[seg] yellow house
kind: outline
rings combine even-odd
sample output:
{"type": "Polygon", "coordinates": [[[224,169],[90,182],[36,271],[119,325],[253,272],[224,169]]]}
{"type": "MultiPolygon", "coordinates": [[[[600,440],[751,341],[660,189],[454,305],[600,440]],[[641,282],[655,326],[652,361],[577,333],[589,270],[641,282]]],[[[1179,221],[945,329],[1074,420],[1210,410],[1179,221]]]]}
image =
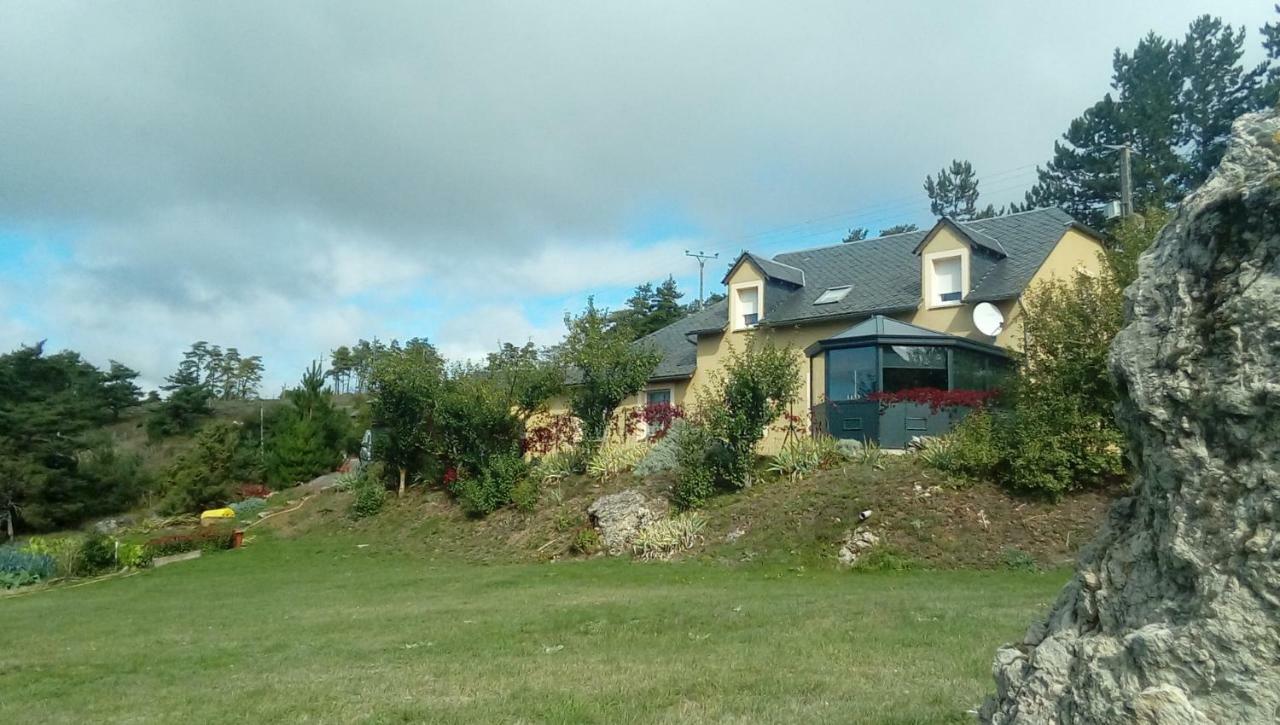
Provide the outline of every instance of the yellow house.
{"type": "MultiPolygon", "coordinates": [[[[1021,295],[1038,281],[1096,270],[1102,262],[1100,236],[1056,207],[973,221],[939,220],[931,229],[784,253],[770,259],[743,251],[723,279],[725,299],[637,341],[658,348],[663,358],[633,406],[664,402],[692,406],[732,349],[768,340],[793,349],[803,382],[802,395],[790,405],[794,418],[837,437],[875,440],[887,447],[899,447],[916,435],[936,434],[950,426],[946,414],[916,403],[884,404],[866,399],[869,394],[894,394],[908,389],[981,390],[995,385],[1008,349],[1022,346],[1021,295]]],[[[784,435],[771,430],[761,447],[776,450],[784,435]]]]}

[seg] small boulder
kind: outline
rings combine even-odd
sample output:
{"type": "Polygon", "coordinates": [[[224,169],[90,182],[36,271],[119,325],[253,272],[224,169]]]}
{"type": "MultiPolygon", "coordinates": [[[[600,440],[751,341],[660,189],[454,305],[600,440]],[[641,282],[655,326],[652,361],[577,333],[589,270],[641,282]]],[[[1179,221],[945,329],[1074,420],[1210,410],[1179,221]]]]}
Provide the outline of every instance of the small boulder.
{"type": "Polygon", "coordinates": [[[880,540],[878,536],[869,530],[851,531],[847,531],[837,555],[839,563],[843,566],[851,566],[855,564],[862,554],[878,545],[880,540]]]}
{"type": "Polygon", "coordinates": [[[639,530],[650,523],[663,518],[666,507],[660,502],[652,501],[642,493],[631,488],[617,493],[600,497],[589,506],[587,511],[593,523],[600,531],[604,547],[612,555],[619,555],[628,550],[631,542],[639,530]]]}

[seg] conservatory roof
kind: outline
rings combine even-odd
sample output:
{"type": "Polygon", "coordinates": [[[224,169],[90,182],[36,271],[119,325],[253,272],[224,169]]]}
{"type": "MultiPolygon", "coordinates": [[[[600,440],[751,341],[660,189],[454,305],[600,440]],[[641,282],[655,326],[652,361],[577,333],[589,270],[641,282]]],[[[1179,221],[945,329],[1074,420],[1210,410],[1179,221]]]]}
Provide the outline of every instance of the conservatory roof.
{"type": "Polygon", "coordinates": [[[1007,357],[1006,351],[996,346],[893,319],[882,315],[874,315],[832,336],[818,341],[804,350],[808,356],[812,357],[827,349],[875,344],[907,344],[961,347],[1003,358],[1007,357]]]}

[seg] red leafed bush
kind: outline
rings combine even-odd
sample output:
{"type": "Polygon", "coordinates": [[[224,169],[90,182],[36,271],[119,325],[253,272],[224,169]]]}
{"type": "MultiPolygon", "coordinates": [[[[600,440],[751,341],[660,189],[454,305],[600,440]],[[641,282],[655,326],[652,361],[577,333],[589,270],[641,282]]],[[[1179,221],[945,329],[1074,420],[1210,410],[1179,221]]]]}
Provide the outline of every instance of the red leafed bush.
{"type": "Polygon", "coordinates": [[[998,391],[960,390],[945,390],[929,387],[907,389],[891,393],[881,392],[870,393],[866,398],[884,405],[896,403],[912,403],[930,406],[931,412],[936,413],[945,408],[963,407],[975,409],[982,408],[998,396],[998,391]]]}
{"type": "Polygon", "coordinates": [[[154,538],[146,542],[144,546],[147,552],[156,557],[164,556],[198,550],[211,551],[229,549],[233,547],[234,537],[234,530],[218,528],[205,528],[190,534],[180,534],[154,538]]]}
{"type": "Polygon", "coordinates": [[[663,403],[653,403],[640,408],[629,409],[626,414],[627,423],[625,433],[629,438],[638,432],[642,423],[646,430],[653,429],[648,435],[649,441],[656,441],[664,437],[669,431],[674,422],[685,417],[684,409],[679,404],[663,403]]]}
{"type": "Polygon", "coordinates": [[[442,482],[445,486],[450,486],[458,480],[459,476],[457,468],[451,466],[446,469],[443,475],[442,482]]]}
{"type": "Polygon", "coordinates": [[[578,440],[580,433],[580,426],[578,421],[574,416],[567,414],[551,415],[544,424],[529,428],[521,442],[522,452],[538,455],[545,455],[571,446],[578,440]]]}
{"type": "Polygon", "coordinates": [[[235,493],[236,500],[241,501],[250,498],[266,498],[271,495],[272,491],[267,485],[253,483],[240,484],[235,493]]]}

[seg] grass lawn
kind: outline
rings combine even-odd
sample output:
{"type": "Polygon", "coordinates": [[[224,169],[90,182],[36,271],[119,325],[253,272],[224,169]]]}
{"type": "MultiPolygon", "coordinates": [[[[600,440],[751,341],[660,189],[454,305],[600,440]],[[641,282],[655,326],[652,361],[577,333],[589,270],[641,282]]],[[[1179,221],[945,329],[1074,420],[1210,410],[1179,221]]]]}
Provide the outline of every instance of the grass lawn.
{"type": "Polygon", "coordinates": [[[652,564],[606,561],[481,566],[401,556],[343,535],[260,541],[252,546],[118,580],[1,599],[0,722],[604,722],[970,722],[966,714],[992,687],[988,668],[996,644],[1020,637],[1031,617],[1048,605],[1067,573],[969,572],[867,574],[760,567],[731,568],[704,563],[652,564]]]}

